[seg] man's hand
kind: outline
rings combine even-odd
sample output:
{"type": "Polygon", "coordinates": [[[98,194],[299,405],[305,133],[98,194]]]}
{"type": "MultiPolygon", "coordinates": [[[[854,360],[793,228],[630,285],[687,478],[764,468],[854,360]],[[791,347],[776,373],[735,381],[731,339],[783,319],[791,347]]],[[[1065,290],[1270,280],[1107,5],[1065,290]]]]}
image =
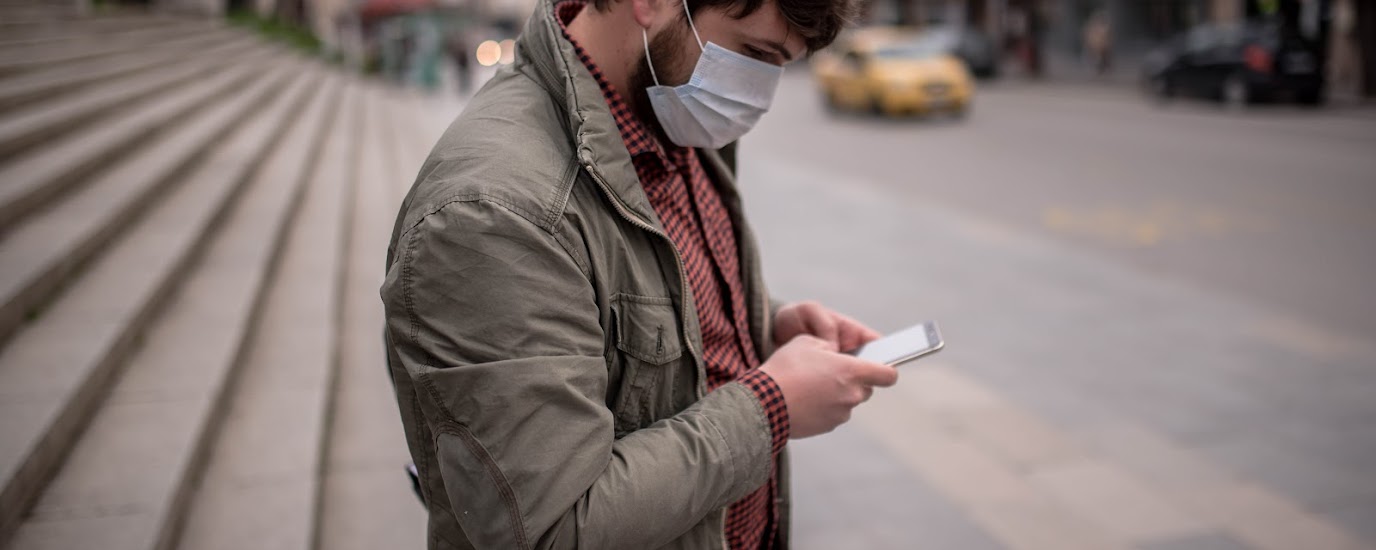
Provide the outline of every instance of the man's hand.
{"type": "Polygon", "coordinates": [[[829,432],[848,420],[854,407],[868,400],[875,386],[887,387],[897,383],[898,371],[892,367],[839,353],[835,344],[809,335],[800,335],[778,349],[760,368],[775,380],[783,394],[788,411],[792,439],[798,439],[829,432]]]}
{"type": "Polygon", "coordinates": [[[857,321],[834,311],[815,302],[805,301],[787,305],[779,309],[775,319],[773,338],[776,346],[783,346],[795,337],[801,335],[809,335],[831,343],[840,351],[845,352],[851,351],[870,341],[879,338],[880,334],[857,321]]]}

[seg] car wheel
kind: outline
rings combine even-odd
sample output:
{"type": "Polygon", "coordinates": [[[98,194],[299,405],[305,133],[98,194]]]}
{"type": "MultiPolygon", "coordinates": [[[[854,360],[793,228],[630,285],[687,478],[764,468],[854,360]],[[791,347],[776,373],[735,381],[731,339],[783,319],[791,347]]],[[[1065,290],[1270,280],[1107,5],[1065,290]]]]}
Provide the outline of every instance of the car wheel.
{"type": "Polygon", "coordinates": [[[833,92],[827,92],[823,94],[823,104],[826,111],[831,114],[838,114],[841,110],[840,105],[833,92]]]}
{"type": "Polygon", "coordinates": [[[886,113],[880,98],[876,96],[871,99],[869,110],[872,115],[883,117],[886,113]]]}
{"type": "Polygon", "coordinates": [[[1221,93],[1223,102],[1226,107],[1231,110],[1240,110],[1245,108],[1251,101],[1251,95],[1248,83],[1242,75],[1238,74],[1234,74],[1229,76],[1223,83],[1221,93]]]}
{"type": "Polygon", "coordinates": [[[1321,90],[1305,91],[1298,95],[1297,99],[1300,104],[1310,107],[1315,107],[1322,106],[1324,103],[1326,98],[1321,90]]]}

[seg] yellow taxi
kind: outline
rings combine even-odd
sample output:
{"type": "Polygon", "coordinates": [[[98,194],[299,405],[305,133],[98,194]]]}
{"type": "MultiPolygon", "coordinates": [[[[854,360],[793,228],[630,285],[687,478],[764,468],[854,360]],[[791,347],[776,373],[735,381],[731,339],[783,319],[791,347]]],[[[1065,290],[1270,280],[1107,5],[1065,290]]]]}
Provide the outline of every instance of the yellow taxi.
{"type": "Polygon", "coordinates": [[[915,113],[949,112],[961,116],[969,109],[974,93],[973,79],[962,61],[948,52],[944,42],[938,38],[899,28],[878,27],[858,30],[841,38],[829,48],[815,55],[812,64],[813,74],[828,106],[840,110],[867,110],[877,114],[896,115],[915,113]]]}

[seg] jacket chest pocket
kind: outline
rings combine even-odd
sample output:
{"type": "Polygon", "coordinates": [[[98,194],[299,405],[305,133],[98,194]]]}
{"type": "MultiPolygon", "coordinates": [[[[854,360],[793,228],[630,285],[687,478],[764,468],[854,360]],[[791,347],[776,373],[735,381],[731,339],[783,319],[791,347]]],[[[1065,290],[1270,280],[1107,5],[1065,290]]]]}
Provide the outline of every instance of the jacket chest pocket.
{"type": "Polygon", "coordinates": [[[662,404],[658,403],[656,388],[676,373],[670,372],[684,354],[678,315],[669,298],[648,297],[621,293],[613,297],[615,332],[615,343],[622,366],[614,410],[617,437],[648,425],[656,420],[662,404]]]}

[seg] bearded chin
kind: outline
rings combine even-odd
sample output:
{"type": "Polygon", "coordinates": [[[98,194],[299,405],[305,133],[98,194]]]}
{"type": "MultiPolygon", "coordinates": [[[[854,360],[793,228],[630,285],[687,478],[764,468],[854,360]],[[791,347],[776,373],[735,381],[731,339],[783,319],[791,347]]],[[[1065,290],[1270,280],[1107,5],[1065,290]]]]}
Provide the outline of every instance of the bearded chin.
{"type": "MultiPolygon", "coordinates": [[[[676,25],[659,33],[650,39],[649,45],[650,55],[654,61],[657,73],[661,79],[660,84],[671,86],[686,83],[691,76],[692,67],[684,67],[686,55],[683,50],[686,22],[683,29],[676,25]]],[[[648,95],[648,88],[655,85],[654,75],[651,71],[649,62],[643,55],[628,76],[628,85],[631,89],[627,95],[631,110],[640,121],[656,136],[660,143],[666,146],[672,146],[655,114],[648,95]]]]}

